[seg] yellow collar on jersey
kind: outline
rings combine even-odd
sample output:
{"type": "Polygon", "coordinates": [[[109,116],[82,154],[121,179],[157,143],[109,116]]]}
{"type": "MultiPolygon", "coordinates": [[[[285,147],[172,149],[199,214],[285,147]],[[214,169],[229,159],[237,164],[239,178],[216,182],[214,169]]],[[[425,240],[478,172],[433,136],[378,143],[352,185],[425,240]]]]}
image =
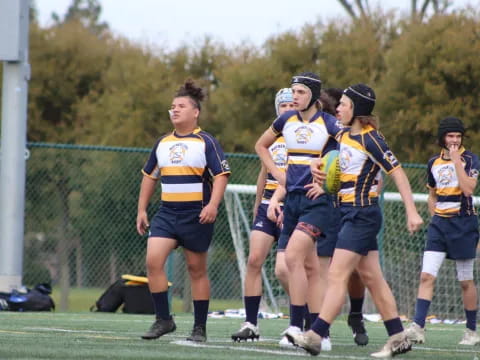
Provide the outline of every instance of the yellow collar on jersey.
{"type": "Polygon", "coordinates": [[[199,127],[195,128],[190,134],[184,135],[177,135],[174,129],[172,132],[172,135],[176,136],[183,137],[193,134],[196,134],[203,130],[199,127]]]}

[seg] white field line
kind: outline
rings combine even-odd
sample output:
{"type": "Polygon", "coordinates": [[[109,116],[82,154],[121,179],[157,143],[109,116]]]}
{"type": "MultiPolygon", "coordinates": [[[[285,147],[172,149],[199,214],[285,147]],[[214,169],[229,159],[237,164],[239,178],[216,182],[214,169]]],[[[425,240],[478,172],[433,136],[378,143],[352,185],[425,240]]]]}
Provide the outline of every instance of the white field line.
{"type": "MultiPolygon", "coordinates": [[[[252,348],[241,346],[228,346],[216,345],[200,344],[187,341],[174,341],[173,344],[184,346],[204,348],[239,351],[270,354],[285,356],[304,356],[312,357],[307,353],[300,349],[291,351],[289,350],[270,350],[264,349],[252,348]]],[[[369,357],[360,357],[340,355],[340,356],[331,355],[330,353],[326,353],[325,355],[321,354],[317,357],[331,359],[351,359],[353,360],[370,359],[369,357]]]]}
{"type": "Polygon", "coordinates": [[[78,333],[83,333],[104,334],[108,334],[106,333],[112,334],[116,332],[110,331],[104,331],[84,330],[80,330],[64,329],[60,328],[40,327],[25,327],[22,329],[29,330],[38,331],[42,331],[49,332],[47,331],[57,332],[78,333]]]}
{"type": "Polygon", "coordinates": [[[476,347],[472,346],[472,349],[459,349],[458,347],[454,349],[437,348],[418,346],[412,346],[415,351],[415,352],[421,350],[439,352],[453,352],[466,353],[470,353],[479,354],[480,350],[476,347]]]}

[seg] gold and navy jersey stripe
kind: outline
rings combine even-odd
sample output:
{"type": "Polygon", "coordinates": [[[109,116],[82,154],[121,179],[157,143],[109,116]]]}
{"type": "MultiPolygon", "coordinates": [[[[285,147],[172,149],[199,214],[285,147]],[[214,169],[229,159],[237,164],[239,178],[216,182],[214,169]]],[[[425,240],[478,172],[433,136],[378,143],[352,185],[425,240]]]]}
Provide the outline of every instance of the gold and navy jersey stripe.
{"type": "Polygon", "coordinates": [[[351,135],[349,130],[343,131],[339,136],[340,150],[339,157],[341,172],[340,178],[341,184],[339,195],[339,199],[342,206],[369,206],[378,202],[377,187],[381,169],[388,174],[401,166],[387,145],[383,136],[376,130],[372,126],[368,125],[357,135],[351,135]]]}
{"type": "MultiPolygon", "coordinates": [[[[472,215],[477,213],[473,205],[473,200],[471,196],[465,197],[460,188],[455,167],[452,161],[444,158],[444,149],[440,154],[433,157],[429,160],[427,168],[428,176],[428,180],[427,187],[435,190],[437,197],[437,201],[435,205],[435,214],[444,217],[467,215],[472,215]]],[[[470,177],[477,179],[480,166],[478,157],[469,151],[465,150],[462,146],[460,150],[462,163],[464,167],[466,174],[470,177]]]]}
{"type": "Polygon", "coordinates": [[[271,128],[275,135],[284,137],[288,153],[288,159],[286,175],[287,192],[296,191],[306,192],[304,186],[312,182],[313,180],[310,169],[311,160],[325,154],[329,151],[337,147],[336,136],[341,131],[341,126],[335,117],[320,110],[308,121],[302,119],[299,111],[290,111],[283,114],[274,121],[271,128]]]}
{"type": "MultiPolygon", "coordinates": [[[[269,151],[274,162],[277,168],[285,172],[287,165],[287,151],[285,141],[283,137],[280,137],[270,146],[269,151]]],[[[263,194],[262,199],[262,203],[269,204],[271,198],[278,186],[278,181],[273,177],[271,173],[267,173],[267,177],[265,182],[263,194]]]]}
{"type": "Polygon", "coordinates": [[[198,128],[192,133],[185,136],[178,135],[173,132],[162,137],[158,140],[152,150],[149,158],[142,171],[144,175],[156,180],[161,178],[162,190],[161,200],[164,206],[175,208],[201,208],[209,202],[212,188],[212,177],[231,173],[222,149],[217,141],[212,135],[198,128]]]}

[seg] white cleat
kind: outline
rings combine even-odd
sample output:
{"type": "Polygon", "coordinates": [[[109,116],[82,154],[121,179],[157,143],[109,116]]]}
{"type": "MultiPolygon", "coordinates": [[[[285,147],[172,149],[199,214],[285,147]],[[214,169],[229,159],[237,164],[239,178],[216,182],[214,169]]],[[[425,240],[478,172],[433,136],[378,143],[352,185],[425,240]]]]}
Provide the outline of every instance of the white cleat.
{"type": "Polygon", "coordinates": [[[314,331],[310,330],[306,332],[289,332],[287,329],[286,335],[289,341],[295,345],[302,348],[309,353],[314,356],[319,354],[322,349],[322,338],[317,334],[314,331]]]}
{"type": "Polygon", "coordinates": [[[286,335],[287,331],[300,333],[302,332],[300,328],[295,326],[289,326],[288,328],[281,333],[282,337],[280,341],[279,340],[279,345],[284,348],[293,348],[294,346],[288,339],[286,335]]]}
{"type": "Polygon", "coordinates": [[[399,333],[391,336],[381,350],[377,352],[371,354],[371,356],[375,358],[388,359],[396,355],[400,354],[405,353],[411,350],[412,345],[410,341],[407,337],[404,330],[399,333]]]}
{"type": "Polygon", "coordinates": [[[405,329],[405,333],[410,342],[414,343],[418,343],[420,344],[425,343],[425,329],[421,327],[417,324],[417,323],[413,322],[405,329]]]}
{"type": "Polygon", "coordinates": [[[476,331],[471,330],[467,328],[466,330],[465,328],[464,334],[462,340],[458,343],[461,345],[467,345],[472,346],[476,345],[480,343],[480,337],[477,333],[476,331]]]}
{"type": "Polygon", "coordinates": [[[241,327],[239,331],[231,335],[232,341],[239,342],[243,340],[246,341],[250,339],[253,341],[256,339],[258,340],[260,335],[259,331],[259,327],[249,322],[244,322],[241,327]]]}
{"type": "Polygon", "coordinates": [[[331,351],[332,349],[332,345],[330,337],[324,337],[326,338],[322,338],[321,345],[321,350],[322,352],[327,351],[331,351]]]}

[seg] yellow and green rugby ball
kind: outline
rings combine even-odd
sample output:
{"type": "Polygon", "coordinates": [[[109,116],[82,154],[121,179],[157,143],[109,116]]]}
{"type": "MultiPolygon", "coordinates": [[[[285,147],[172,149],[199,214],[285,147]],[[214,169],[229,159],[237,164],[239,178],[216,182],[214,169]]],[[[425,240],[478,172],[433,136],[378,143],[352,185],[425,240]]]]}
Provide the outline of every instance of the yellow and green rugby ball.
{"type": "Polygon", "coordinates": [[[321,162],[320,169],[326,173],[326,178],[323,187],[325,191],[331,194],[336,194],[340,189],[340,176],[339,151],[337,150],[331,150],[326,154],[322,157],[321,162]]]}

